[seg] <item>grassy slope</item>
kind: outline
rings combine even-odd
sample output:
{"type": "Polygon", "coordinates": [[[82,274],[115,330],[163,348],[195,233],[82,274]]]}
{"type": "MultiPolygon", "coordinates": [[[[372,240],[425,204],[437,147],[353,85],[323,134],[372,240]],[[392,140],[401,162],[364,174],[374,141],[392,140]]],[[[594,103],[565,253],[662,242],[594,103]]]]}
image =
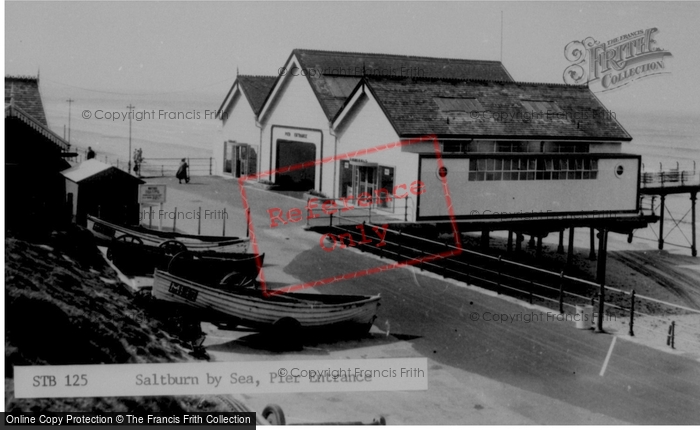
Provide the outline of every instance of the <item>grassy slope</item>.
{"type": "Polygon", "coordinates": [[[15,399],[13,395],[13,365],[42,365],[120,363],[149,363],[187,361],[187,357],[165,332],[161,323],[149,317],[135,305],[133,295],[115,283],[116,275],[101,259],[89,233],[76,229],[68,234],[55,235],[47,244],[39,245],[12,238],[6,239],[6,364],[5,375],[6,411],[160,411],[177,412],[182,411],[225,410],[218,398],[177,397],[41,399],[15,399]]]}

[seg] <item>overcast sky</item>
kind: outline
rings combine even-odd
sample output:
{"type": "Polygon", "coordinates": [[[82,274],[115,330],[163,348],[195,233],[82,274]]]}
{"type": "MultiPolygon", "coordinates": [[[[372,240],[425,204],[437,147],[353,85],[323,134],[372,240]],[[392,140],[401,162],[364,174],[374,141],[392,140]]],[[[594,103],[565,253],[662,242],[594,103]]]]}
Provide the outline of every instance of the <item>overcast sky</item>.
{"type": "Polygon", "coordinates": [[[235,78],[237,66],[243,74],[274,75],[294,48],[299,48],[495,60],[501,59],[501,10],[504,17],[502,61],[515,80],[562,83],[562,72],[569,64],[562,53],[567,43],[589,37],[602,41],[645,28],[658,27],[657,45],[672,53],[671,75],[646,79],[599,98],[612,110],[673,111],[700,114],[700,54],[700,3],[630,3],[577,2],[547,2],[493,3],[469,2],[214,2],[202,3],[180,2],[6,2],[5,57],[6,74],[35,74],[41,69],[42,90],[81,88],[110,93],[140,94],[196,90],[220,102],[235,78]]]}

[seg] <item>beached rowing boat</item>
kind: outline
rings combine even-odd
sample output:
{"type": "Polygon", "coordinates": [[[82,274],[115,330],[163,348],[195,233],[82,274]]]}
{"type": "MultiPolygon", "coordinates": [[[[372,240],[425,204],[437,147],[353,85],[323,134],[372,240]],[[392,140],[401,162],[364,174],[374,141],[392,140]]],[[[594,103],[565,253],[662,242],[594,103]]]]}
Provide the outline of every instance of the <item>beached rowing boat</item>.
{"type": "Polygon", "coordinates": [[[264,261],[264,254],[236,253],[226,253],[206,251],[188,251],[184,245],[176,241],[166,241],[157,247],[138,243],[138,239],[132,236],[125,235],[113,240],[108,249],[107,256],[121,272],[128,276],[153,276],[154,269],[158,268],[188,279],[201,281],[206,280],[219,281],[225,276],[232,273],[237,273],[239,280],[245,278],[251,281],[257,278],[264,261]]]}
{"type": "Polygon", "coordinates": [[[213,311],[226,317],[237,324],[253,328],[263,329],[281,325],[295,325],[303,329],[338,330],[338,334],[349,333],[366,333],[372,326],[381,296],[309,294],[299,293],[283,293],[266,296],[257,288],[229,288],[213,284],[203,285],[163,271],[155,270],[153,294],[156,299],[189,306],[200,310],[213,311]]]}
{"type": "Polygon", "coordinates": [[[132,226],[128,227],[111,223],[90,215],[87,215],[87,228],[99,239],[108,240],[117,239],[125,235],[136,237],[145,245],[158,246],[165,242],[174,240],[180,242],[190,251],[207,251],[237,253],[244,253],[248,251],[249,239],[245,238],[232,237],[192,235],[174,232],[166,232],[154,230],[139,226],[132,226]]]}

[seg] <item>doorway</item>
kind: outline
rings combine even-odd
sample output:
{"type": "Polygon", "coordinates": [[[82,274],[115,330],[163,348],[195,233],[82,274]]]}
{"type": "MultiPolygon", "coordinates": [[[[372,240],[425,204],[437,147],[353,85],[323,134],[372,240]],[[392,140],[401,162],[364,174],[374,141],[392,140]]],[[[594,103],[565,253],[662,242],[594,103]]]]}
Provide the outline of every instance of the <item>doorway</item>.
{"type": "Polygon", "coordinates": [[[275,175],[275,183],[288,190],[308,191],[315,188],[315,174],[316,168],[315,164],[304,168],[298,168],[299,164],[316,161],[316,145],[312,143],[283,140],[277,140],[277,172],[275,175]],[[286,167],[293,167],[293,170],[281,172],[286,167]]]}
{"type": "Polygon", "coordinates": [[[377,165],[353,165],[353,172],[352,195],[357,199],[364,192],[372,197],[377,187],[377,165]]]}

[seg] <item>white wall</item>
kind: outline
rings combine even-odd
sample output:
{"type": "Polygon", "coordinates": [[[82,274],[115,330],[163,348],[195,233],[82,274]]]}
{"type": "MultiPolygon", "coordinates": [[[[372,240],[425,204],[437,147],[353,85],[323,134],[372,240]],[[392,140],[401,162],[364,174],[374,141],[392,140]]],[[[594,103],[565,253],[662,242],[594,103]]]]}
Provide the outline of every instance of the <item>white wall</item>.
{"type": "MultiPolygon", "coordinates": [[[[455,217],[503,214],[534,213],[550,214],[572,212],[615,211],[631,211],[636,209],[638,198],[637,194],[638,178],[638,158],[599,158],[597,179],[565,180],[495,181],[468,181],[469,159],[444,158],[443,162],[448,171],[447,182],[453,205],[455,217]],[[624,166],[624,172],[619,178],[615,173],[615,168],[619,165],[624,166]]],[[[438,168],[436,159],[423,158],[421,168],[421,178],[426,185],[426,193],[421,195],[419,216],[448,216],[444,190],[436,173],[438,168]]]]}
{"type": "MultiPolygon", "coordinates": [[[[291,70],[286,77],[268,112],[261,120],[264,124],[260,156],[262,160],[260,172],[265,172],[275,169],[276,163],[276,139],[296,140],[292,138],[278,136],[276,131],[273,139],[273,130],[279,127],[292,128],[298,128],[297,132],[302,133],[313,134],[308,129],[319,130],[315,135],[322,136],[323,149],[318,141],[322,140],[314,137],[310,140],[317,144],[316,150],[317,158],[332,156],[335,143],[334,137],[330,135],[328,121],[314,93],[305,76],[294,76],[291,70]]],[[[323,192],[328,195],[332,195],[333,173],[332,164],[324,164],[323,169],[316,167],[315,189],[323,192]],[[321,169],[323,174],[321,179],[321,169]]],[[[267,175],[260,179],[268,179],[267,175]]]]}
{"type": "MultiPolygon", "coordinates": [[[[353,112],[348,113],[347,117],[337,132],[338,140],[338,155],[358,150],[377,147],[382,145],[399,142],[399,137],[379,106],[370,94],[366,94],[354,107],[353,112]]],[[[408,189],[413,181],[417,180],[419,155],[403,151],[401,147],[353,157],[384,166],[394,167],[394,186],[404,184],[408,189]]],[[[395,209],[396,213],[403,213],[404,203],[399,203],[395,209]]],[[[335,190],[337,196],[339,191],[337,178],[335,190]]],[[[411,197],[415,204],[415,196],[411,197]]]]}

